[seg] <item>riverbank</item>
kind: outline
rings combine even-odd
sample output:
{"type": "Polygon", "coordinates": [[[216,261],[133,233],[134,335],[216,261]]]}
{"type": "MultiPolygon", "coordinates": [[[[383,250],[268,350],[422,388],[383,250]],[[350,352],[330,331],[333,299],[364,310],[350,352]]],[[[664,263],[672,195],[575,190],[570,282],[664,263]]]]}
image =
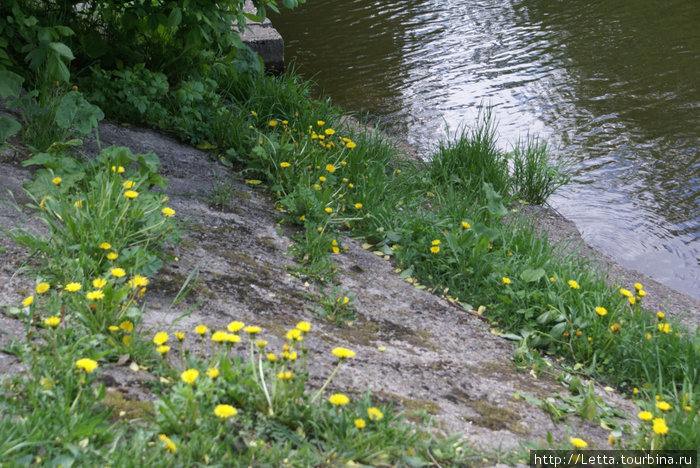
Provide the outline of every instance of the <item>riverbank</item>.
{"type": "MultiPolygon", "coordinates": [[[[524,460],[524,439],[543,447],[691,448],[700,444],[695,336],[667,317],[644,309],[648,295],[641,284],[609,285],[591,262],[554,246],[525,220],[514,217],[512,199],[542,200],[562,179],[529,143],[515,156],[527,172],[511,171],[487,115],[452,141],[442,142],[428,164],[409,159],[380,132],[360,130],[344,123],[344,112],[328,100],[311,100],[311,84],[292,74],[270,77],[253,68],[258,62],[211,61],[212,49],[192,57],[198,67],[162,71],[139,64],[114,70],[92,69],[75,85],[44,81],[20,100],[23,124],[2,120],[23,133],[17,152],[7,154],[6,184],[27,188],[32,204],[7,209],[4,222],[26,230],[3,242],[3,253],[19,253],[7,270],[7,331],[7,359],[16,361],[5,392],[1,393],[0,448],[14,457],[60,459],[80,446],[83,464],[121,466],[121,443],[155,466],[224,463],[312,466],[360,463],[449,465],[524,460]],[[193,147],[132,125],[136,123],[162,129],[193,147]],[[104,429],[93,440],[80,438],[88,424],[104,429]],[[440,431],[460,434],[468,444],[434,435],[440,431]],[[126,126],[99,122],[103,112],[126,126]],[[39,170],[19,167],[27,157],[39,170]],[[125,145],[100,149],[98,142],[125,145]],[[392,404],[407,411],[397,415],[392,404]]],[[[3,94],[20,95],[23,76],[5,71],[15,82],[3,94]]]]}
{"type": "MultiPolygon", "coordinates": [[[[331,389],[357,395],[369,390],[379,401],[394,404],[422,428],[459,436],[484,457],[524,462],[521,442],[545,443],[548,433],[565,446],[570,435],[584,438],[593,446],[606,447],[608,434],[598,424],[572,416],[555,422],[547,412],[522,397],[541,399],[563,390],[555,377],[559,374],[539,368],[517,368],[510,363],[516,345],[498,336],[488,324],[440,297],[403,280],[395,271],[396,265],[362,247],[362,242],[343,236],[341,243],[349,248],[338,259],[338,279],[333,283],[344,291],[354,291],[357,318],[351,326],[340,328],[314,314],[322,290],[288,274],[296,264],[287,251],[299,229],[292,227],[279,228],[278,212],[265,194],[228,169],[211,161],[205,152],[180,143],[156,131],[104,123],[100,127],[101,144],[127,146],[135,153],[156,152],[163,162],[162,174],[171,181],[167,192],[171,206],[190,227],[183,241],[166,250],[171,257],[149,287],[140,333],[150,337],[157,331],[185,331],[189,337],[198,323],[222,330],[232,319],[261,325],[270,350],[282,347],[286,328],[304,319],[314,326],[307,340],[312,385],[317,389],[332,370],[331,362],[324,358],[333,346],[348,346],[358,353],[334,380],[331,389]],[[199,274],[189,296],[175,307],[169,307],[188,275],[195,270],[199,274]],[[225,206],[213,205],[212,175],[228,183],[225,206]],[[424,416],[435,420],[435,426],[425,423],[424,416]]],[[[0,163],[0,181],[21,207],[18,212],[5,192],[0,207],[0,222],[5,229],[22,228],[37,233],[45,232],[38,220],[20,205],[29,202],[20,185],[32,178],[32,171],[19,166],[23,155],[6,150],[0,163]]],[[[120,395],[132,406],[158,399],[151,388],[155,376],[150,370],[131,370],[127,361],[106,363],[101,378],[109,394],[120,395]]],[[[0,240],[4,253],[0,276],[0,303],[14,305],[31,292],[31,279],[14,273],[24,264],[28,252],[3,236],[0,240]]],[[[11,315],[0,314],[0,346],[5,347],[24,336],[24,325],[11,315]]],[[[608,408],[617,408],[633,418],[634,406],[631,401],[615,391],[596,384],[596,394],[608,408]]],[[[0,352],[4,375],[27,371],[25,366],[12,354],[0,352]]],[[[90,155],[97,150],[92,142],[83,148],[90,155]]],[[[180,360],[173,350],[173,362],[180,360]]]]}
{"type": "Polygon", "coordinates": [[[541,231],[554,243],[564,242],[570,244],[570,249],[578,251],[580,255],[593,259],[595,267],[607,273],[608,282],[612,285],[628,285],[641,282],[648,294],[644,299],[645,307],[652,311],[663,311],[693,330],[700,326],[700,301],[670,287],[660,283],[635,270],[625,267],[606,256],[586,243],[573,222],[567,219],[550,206],[524,206],[520,209],[528,216],[534,216],[541,231]]]}

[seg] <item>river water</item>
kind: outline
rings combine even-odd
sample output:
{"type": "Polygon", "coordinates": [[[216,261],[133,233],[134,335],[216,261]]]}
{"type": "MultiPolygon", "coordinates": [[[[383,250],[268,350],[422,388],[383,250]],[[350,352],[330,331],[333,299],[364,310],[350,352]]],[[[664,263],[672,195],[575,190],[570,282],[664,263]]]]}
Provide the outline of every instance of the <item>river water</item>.
{"type": "Polygon", "coordinates": [[[555,158],[566,158],[572,165],[574,181],[550,198],[549,203],[577,225],[587,242],[620,263],[640,271],[670,286],[700,299],[700,1],[694,0],[600,0],[309,0],[304,6],[271,19],[285,40],[286,61],[295,61],[297,72],[316,81],[321,89],[346,110],[362,112],[393,134],[416,147],[426,158],[446,132],[474,123],[480,106],[490,105],[499,123],[499,141],[504,150],[530,133],[547,140],[555,158]]]}

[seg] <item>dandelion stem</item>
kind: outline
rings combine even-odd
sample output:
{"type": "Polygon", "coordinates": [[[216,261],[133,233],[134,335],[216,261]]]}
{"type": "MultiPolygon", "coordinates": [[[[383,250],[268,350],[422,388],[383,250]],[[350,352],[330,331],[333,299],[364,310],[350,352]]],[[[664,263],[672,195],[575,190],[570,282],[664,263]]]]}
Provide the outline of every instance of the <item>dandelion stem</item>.
{"type": "Polygon", "coordinates": [[[259,353],[259,357],[258,362],[260,381],[261,387],[263,391],[269,406],[269,414],[270,416],[274,415],[273,405],[269,394],[267,388],[265,379],[263,375],[262,358],[262,353],[259,353]]]}
{"type": "Polygon", "coordinates": [[[313,404],[320,396],[336,374],[342,363],[342,360],[339,360],[338,364],[321,388],[319,390],[312,398],[310,402],[311,403],[313,404]]]}

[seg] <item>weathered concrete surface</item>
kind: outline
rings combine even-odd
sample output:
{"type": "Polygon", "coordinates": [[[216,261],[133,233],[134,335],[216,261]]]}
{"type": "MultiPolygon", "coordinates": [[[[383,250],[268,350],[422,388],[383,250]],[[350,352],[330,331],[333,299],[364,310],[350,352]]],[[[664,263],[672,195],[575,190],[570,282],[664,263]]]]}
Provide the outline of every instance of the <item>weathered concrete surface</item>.
{"type": "MultiPolygon", "coordinates": [[[[284,57],[284,42],[282,37],[278,31],[274,28],[268,17],[261,23],[252,22],[248,20],[246,29],[240,35],[242,41],[261,57],[267,70],[277,73],[283,72],[285,66],[284,57]]],[[[256,10],[251,1],[247,0],[244,6],[244,11],[248,13],[256,14],[256,10]]]]}
{"type": "MultiPolygon", "coordinates": [[[[212,162],[206,154],[152,131],[101,124],[100,135],[103,145],[116,144],[130,147],[134,152],[156,151],[164,165],[162,173],[170,180],[168,193],[178,218],[186,221],[185,239],[167,251],[179,260],[168,262],[150,284],[142,332],[152,333],[158,330],[187,332],[186,347],[200,348],[192,328],[201,323],[220,330],[233,319],[262,326],[271,351],[279,351],[285,332],[300,320],[310,320],[314,327],[305,342],[310,351],[311,386],[318,388],[336,365],[330,351],[334,346],[346,346],[358,352],[341,370],[329,389],[359,395],[369,388],[377,400],[390,401],[411,414],[418,410],[431,414],[440,430],[461,435],[475,445],[511,450],[521,442],[543,440],[550,432],[557,441],[576,435],[599,447],[606,447],[607,434],[599,425],[573,416],[558,425],[540,408],[514,396],[517,392],[539,398],[568,391],[555,381],[556,367],[539,377],[517,370],[510,361],[515,345],[491,333],[486,323],[399,279],[392,264],[367,251],[349,237],[340,239],[350,250],[334,257],[339,265],[338,287],[356,297],[355,305],[360,319],[349,328],[339,328],[313,314],[318,290],[289,275],[287,267],[294,262],[287,252],[293,227],[277,226],[277,214],[263,191],[245,185],[226,169],[212,162]],[[230,208],[222,210],[205,200],[212,192],[212,173],[220,178],[233,177],[230,208]],[[188,275],[195,269],[200,272],[189,297],[171,310],[170,304],[188,275]],[[198,304],[188,316],[187,309],[198,304]]],[[[0,245],[4,250],[0,264],[0,304],[17,304],[33,287],[33,279],[12,275],[26,258],[26,252],[2,237],[0,245]]],[[[150,399],[138,383],[149,376],[128,378],[130,370],[113,365],[104,367],[105,383],[130,398],[150,399]]],[[[23,203],[20,184],[31,177],[30,171],[21,168],[10,150],[0,160],[1,183],[23,203]]],[[[21,227],[41,232],[40,223],[6,204],[0,206],[0,223],[4,228],[21,227]]],[[[23,325],[9,316],[0,314],[0,347],[23,336],[23,325]]],[[[612,406],[633,415],[635,407],[622,396],[598,387],[597,392],[612,406]]],[[[0,373],[22,371],[15,358],[0,351],[0,373]]],[[[246,353],[245,342],[239,352],[246,353]]],[[[95,150],[86,144],[87,153],[95,150]]]]}

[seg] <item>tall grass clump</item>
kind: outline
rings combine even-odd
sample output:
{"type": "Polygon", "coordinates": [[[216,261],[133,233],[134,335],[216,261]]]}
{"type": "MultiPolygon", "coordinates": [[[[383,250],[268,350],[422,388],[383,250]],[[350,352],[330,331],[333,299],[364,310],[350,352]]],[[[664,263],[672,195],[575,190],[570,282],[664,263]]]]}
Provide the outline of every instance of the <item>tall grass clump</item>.
{"type": "Polygon", "coordinates": [[[434,183],[441,184],[449,183],[458,185],[465,191],[479,191],[484,181],[491,183],[497,192],[507,194],[510,188],[507,159],[502,151],[496,146],[496,123],[491,109],[487,109],[481,111],[474,126],[470,128],[461,128],[454,140],[441,141],[437,151],[432,157],[431,176],[434,183]]]}
{"type": "Polygon", "coordinates": [[[551,157],[546,141],[528,135],[525,140],[516,142],[508,157],[512,162],[511,190],[514,196],[534,204],[542,204],[560,187],[567,184],[571,180],[564,163],[552,164],[551,157]]]}

